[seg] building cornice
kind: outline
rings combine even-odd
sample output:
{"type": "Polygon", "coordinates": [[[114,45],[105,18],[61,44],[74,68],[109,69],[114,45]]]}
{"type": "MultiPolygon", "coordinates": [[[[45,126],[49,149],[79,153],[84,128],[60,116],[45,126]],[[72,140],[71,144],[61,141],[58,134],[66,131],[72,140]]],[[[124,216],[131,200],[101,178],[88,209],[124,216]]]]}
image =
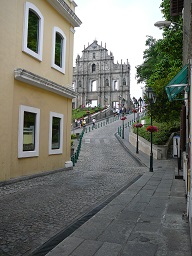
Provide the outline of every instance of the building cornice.
{"type": "Polygon", "coordinates": [[[18,68],[15,70],[14,71],[14,76],[16,80],[32,85],[37,87],[54,93],[71,99],[76,97],[77,95],[77,93],[75,91],[70,88],[65,87],[47,79],[37,75],[24,69],[18,68]]]}
{"type": "Polygon", "coordinates": [[[81,21],[77,16],[67,4],[64,0],[47,0],[59,13],[73,25],[73,27],[79,27],[82,23],[81,21]]]}

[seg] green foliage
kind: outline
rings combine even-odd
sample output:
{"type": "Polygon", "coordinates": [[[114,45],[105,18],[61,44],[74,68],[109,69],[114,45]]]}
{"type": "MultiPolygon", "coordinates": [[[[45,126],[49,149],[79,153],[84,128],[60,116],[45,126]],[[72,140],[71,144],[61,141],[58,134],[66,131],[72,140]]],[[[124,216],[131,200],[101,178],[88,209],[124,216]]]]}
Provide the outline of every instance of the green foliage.
{"type": "MultiPolygon", "coordinates": [[[[179,121],[171,122],[167,122],[159,123],[154,121],[153,124],[153,125],[158,127],[158,132],[153,132],[153,144],[160,145],[162,145],[166,144],[170,136],[173,132],[178,132],[180,129],[180,123],[179,121]]],[[[146,123],[142,128],[138,128],[138,135],[144,138],[148,141],[150,141],[150,132],[146,131],[147,126],[150,125],[150,118],[146,116],[145,121],[146,119],[146,123]]],[[[137,132],[137,128],[134,127],[134,123],[133,126],[133,132],[135,133],[137,132]]]]}
{"type": "Polygon", "coordinates": [[[71,134],[71,139],[77,139],[77,135],[75,134],[71,134]]]}
{"type": "MultiPolygon", "coordinates": [[[[180,116],[180,111],[182,102],[180,101],[169,102],[165,91],[165,87],[170,81],[179,71],[182,67],[182,39],[183,35],[182,28],[182,22],[181,17],[170,17],[170,0],[163,0],[161,4],[161,9],[163,14],[166,19],[178,23],[173,25],[168,28],[163,28],[163,39],[157,40],[151,36],[147,36],[146,45],[146,49],[143,54],[144,62],[140,65],[136,67],[137,71],[136,77],[138,83],[145,83],[147,87],[151,87],[155,91],[157,98],[157,100],[152,109],[152,115],[156,121],[161,121],[161,122],[169,120],[171,121],[178,120],[180,116]]],[[[148,109],[149,113],[151,112],[151,109],[148,109]]]]}
{"type": "Polygon", "coordinates": [[[72,120],[74,121],[75,119],[79,119],[92,114],[100,111],[104,109],[104,108],[99,107],[95,107],[93,108],[83,108],[73,109],[72,112],[72,120]]]}

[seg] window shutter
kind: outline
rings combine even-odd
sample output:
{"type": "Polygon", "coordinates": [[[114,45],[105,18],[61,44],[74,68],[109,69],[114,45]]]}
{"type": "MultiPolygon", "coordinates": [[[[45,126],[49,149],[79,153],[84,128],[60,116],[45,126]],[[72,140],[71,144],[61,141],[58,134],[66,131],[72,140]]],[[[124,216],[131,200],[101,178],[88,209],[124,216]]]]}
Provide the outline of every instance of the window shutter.
{"type": "Polygon", "coordinates": [[[170,0],[170,8],[171,16],[177,16],[182,14],[182,12],[184,5],[184,0],[170,0]]]}

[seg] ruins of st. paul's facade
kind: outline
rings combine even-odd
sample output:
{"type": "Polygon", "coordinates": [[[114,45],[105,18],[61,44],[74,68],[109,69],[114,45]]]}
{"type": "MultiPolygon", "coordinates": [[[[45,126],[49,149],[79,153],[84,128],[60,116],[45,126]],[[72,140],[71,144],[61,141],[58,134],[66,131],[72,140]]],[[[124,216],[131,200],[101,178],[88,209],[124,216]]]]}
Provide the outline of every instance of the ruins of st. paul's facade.
{"type": "Polygon", "coordinates": [[[121,108],[123,105],[126,109],[130,109],[130,66],[127,59],[127,64],[120,63],[114,64],[114,57],[112,53],[108,54],[106,47],[102,47],[102,42],[100,46],[95,39],[94,42],[82,51],[82,58],[78,55],[76,59],[76,65],[73,69],[73,84],[74,88],[78,95],[73,101],[73,107],[77,108],[81,106],[109,106],[109,104],[111,108],[121,108]]]}

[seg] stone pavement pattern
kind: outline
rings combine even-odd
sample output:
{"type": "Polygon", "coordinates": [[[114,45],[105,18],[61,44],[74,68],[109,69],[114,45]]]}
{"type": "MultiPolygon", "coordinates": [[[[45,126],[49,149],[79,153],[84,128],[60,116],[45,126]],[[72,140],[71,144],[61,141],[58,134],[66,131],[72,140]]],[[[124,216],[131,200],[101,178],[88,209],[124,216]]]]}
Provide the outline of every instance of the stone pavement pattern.
{"type": "MultiPolygon", "coordinates": [[[[154,172],[145,172],[143,176],[131,185],[96,214],[48,253],[47,256],[140,256],[192,256],[188,221],[185,214],[186,208],[185,188],[183,179],[175,179],[175,167],[178,165],[176,159],[170,159],[168,160],[154,160],[154,172]]],[[[136,157],[148,166],[149,163],[149,157],[140,152],[136,157]]],[[[134,154],[135,148],[130,145],[126,139],[123,142],[128,151],[134,154]]],[[[126,129],[125,139],[128,134],[126,129]]]]}
{"type": "Polygon", "coordinates": [[[88,221],[79,228],[50,252],[46,255],[49,256],[114,256],[191,256],[191,245],[189,235],[189,226],[185,218],[182,217],[183,212],[186,208],[185,194],[183,181],[174,179],[174,172],[166,169],[152,172],[148,172],[118,196],[88,221]]]}
{"type": "Polygon", "coordinates": [[[1,210],[0,215],[1,219],[0,236],[0,256],[11,256],[30,255],[34,250],[56,234],[67,227],[73,221],[78,218],[83,214],[90,211],[97,204],[105,200],[119,189],[139,175],[146,171],[146,167],[141,167],[124,150],[114,136],[121,121],[117,121],[105,127],[100,128],[84,135],[79,159],[73,171],[69,171],[59,172],[45,176],[35,178],[1,186],[0,187],[0,206],[1,210]]]}

